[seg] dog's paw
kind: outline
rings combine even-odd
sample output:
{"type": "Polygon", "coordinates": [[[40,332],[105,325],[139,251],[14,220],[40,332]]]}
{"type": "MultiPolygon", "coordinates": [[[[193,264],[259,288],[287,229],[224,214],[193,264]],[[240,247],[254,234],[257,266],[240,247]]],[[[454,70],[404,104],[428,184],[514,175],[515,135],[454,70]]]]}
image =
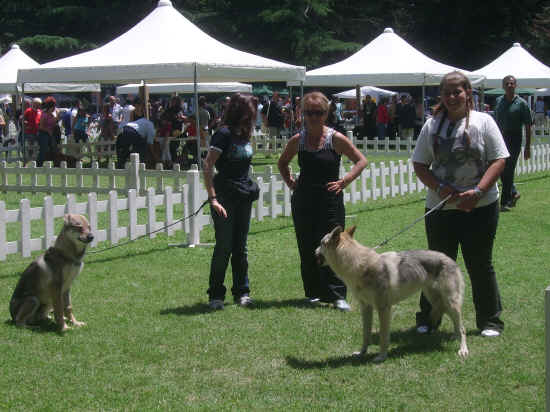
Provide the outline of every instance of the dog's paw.
{"type": "Polygon", "coordinates": [[[387,357],[387,353],[381,353],[377,355],[373,360],[374,363],[381,363],[385,361],[387,357]]]}
{"type": "Polygon", "coordinates": [[[86,325],[86,323],[84,322],[79,321],[75,320],[73,320],[72,323],[73,326],[76,327],[81,327],[86,325]]]}
{"type": "Polygon", "coordinates": [[[469,352],[467,347],[461,347],[459,351],[458,352],[459,357],[461,357],[463,359],[467,358],[469,356],[469,352]]]}
{"type": "Polygon", "coordinates": [[[65,322],[64,324],[59,326],[59,332],[65,332],[71,329],[65,322]]]}
{"type": "Polygon", "coordinates": [[[352,353],[352,357],[359,358],[361,358],[365,356],[366,352],[365,350],[360,350],[362,351],[356,351],[352,353]]]}

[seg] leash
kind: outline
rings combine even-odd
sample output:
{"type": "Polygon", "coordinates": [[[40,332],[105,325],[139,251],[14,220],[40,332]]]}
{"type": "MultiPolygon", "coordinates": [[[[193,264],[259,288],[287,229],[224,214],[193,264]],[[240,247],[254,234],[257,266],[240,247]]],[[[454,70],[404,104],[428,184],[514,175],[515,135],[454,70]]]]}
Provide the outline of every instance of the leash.
{"type": "Polygon", "coordinates": [[[385,245],[390,241],[411,228],[417,223],[433,212],[439,209],[444,206],[445,203],[451,198],[452,194],[450,194],[435,206],[429,210],[422,216],[418,218],[413,222],[412,223],[401,230],[394,235],[388,238],[374,248],[375,249],[385,245]]]}
{"type": "Polygon", "coordinates": [[[155,233],[162,231],[168,228],[186,220],[198,214],[201,210],[209,201],[207,198],[200,206],[197,210],[188,216],[178,220],[170,224],[156,230],[147,233],[134,239],[121,243],[115,245],[110,247],[98,250],[88,252],[88,254],[95,254],[100,253],[123,246],[136,241],[143,238],[155,233]]]}

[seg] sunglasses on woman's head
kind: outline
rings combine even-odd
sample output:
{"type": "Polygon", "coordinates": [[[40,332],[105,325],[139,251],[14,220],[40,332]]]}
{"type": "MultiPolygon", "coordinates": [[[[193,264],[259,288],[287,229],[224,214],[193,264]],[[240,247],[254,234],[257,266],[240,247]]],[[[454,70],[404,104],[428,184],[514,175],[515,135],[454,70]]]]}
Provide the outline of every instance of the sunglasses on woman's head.
{"type": "Polygon", "coordinates": [[[323,110],[305,110],[304,113],[305,115],[310,117],[315,116],[319,117],[323,116],[326,112],[323,110]]]}

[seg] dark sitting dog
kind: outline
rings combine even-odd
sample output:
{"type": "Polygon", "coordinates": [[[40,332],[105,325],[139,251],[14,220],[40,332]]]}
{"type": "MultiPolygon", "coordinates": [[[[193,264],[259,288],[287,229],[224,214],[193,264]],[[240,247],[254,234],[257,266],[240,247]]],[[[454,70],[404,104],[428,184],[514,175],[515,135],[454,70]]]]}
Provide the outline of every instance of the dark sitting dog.
{"type": "Polygon", "coordinates": [[[82,261],[88,244],[95,238],[90,231],[90,226],[84,215],[68,214],[64,216],[64,226],[56,240],[55,244],[28,266],[21,276],[10,301],[10,315],[17,326],[30,326],[46,319],[53,308],[55,320],[60,330],[65,331],[68,327],[65,321],[64,314],[70,323],[77,327],[85,324],[76,320],[72,311],[70,292],[72,282],[81,271],[84,265],[82,261]]]}

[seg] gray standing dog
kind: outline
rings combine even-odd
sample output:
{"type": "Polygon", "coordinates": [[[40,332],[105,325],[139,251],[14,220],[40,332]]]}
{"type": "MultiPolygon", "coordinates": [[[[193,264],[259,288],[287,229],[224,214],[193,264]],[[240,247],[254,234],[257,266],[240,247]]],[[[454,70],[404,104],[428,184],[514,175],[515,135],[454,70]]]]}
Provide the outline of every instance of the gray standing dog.
{"type": "Polygon", "coordinates": [[[380,353],[374,358],[375,363],[386,360],[390,337],[391,306],[417,292],[422,290],[432,306],[432,324],[438,324],[443,313],[448,314],[453,322],[455,333],[460,339],[460,348],[457,354],[463,358],[468,356],[465,329],[463,325],[461,310],[463,301],[464,285],[463,276],[456,262],[442,253],[434,251],[424,250],[379,253],[358,243],[353,237],[355,226],[344,231],[338,226],[324,237],[316,251],[316,256],[321,264],[327,263],[331,268],[344,282],[360,305],[363,327],[363,345],[360,351],[353,354],[357,356],[365,355],[371,339],[373,307],[378,310],[380,326],[380,353]]]}
{"type": "Polygon", "coordinates": [[[28,326],[38,323],[47,318],[53,308],[55,320],[61,332],[68,329],[64,315],[73,326],[77,327],[85,325],[75,319],[72,309],[70,290],[73,281],[83,268],[84,263],[82,262],[87,246],[94,238],[90,230],[90,226],[85,216],[67,213],[64,217],[64,225],[53,246],[31,263],[21,275],[10,301],[10,314],[17,326],[28,326]]]}

